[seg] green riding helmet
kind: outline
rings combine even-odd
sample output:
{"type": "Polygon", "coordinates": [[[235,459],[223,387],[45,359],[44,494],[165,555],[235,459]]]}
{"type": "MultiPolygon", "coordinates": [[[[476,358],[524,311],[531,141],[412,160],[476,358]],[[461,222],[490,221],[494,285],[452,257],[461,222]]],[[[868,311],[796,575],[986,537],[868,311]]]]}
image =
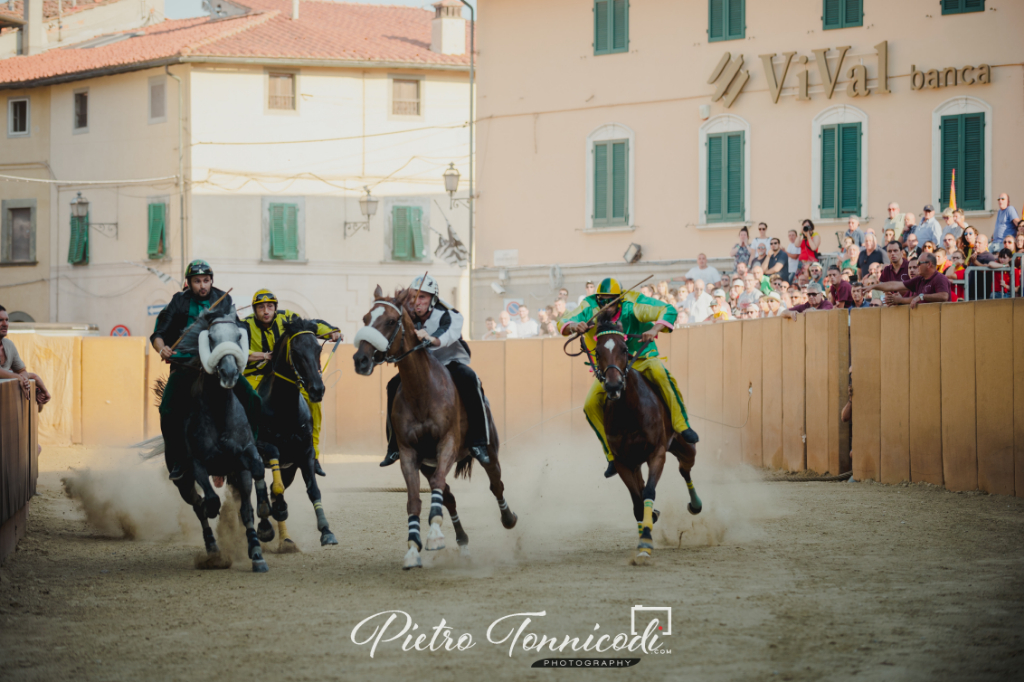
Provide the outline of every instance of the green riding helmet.
{"type": "Polygon", "coordinates": [[[203,260],[193,260],[188,266],[186,270],[185,277],[186,281],[190,281],[191,277],[195,276],[206,275],[213,277],[214,273],[212,268],[209,263],[203,260]]]}

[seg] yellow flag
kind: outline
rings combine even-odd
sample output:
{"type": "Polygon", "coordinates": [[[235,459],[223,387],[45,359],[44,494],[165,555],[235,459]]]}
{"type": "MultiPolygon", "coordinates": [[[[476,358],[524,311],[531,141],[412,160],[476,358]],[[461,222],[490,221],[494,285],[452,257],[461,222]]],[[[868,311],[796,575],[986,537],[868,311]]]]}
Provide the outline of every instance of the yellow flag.
{"type": "Polygon", "coordinates": [[[950,200],[949,207],[952,211],[957,209],[956,199],[955,184],[955,169],[953,169],[952,174],[950,193],[950,200]]]}

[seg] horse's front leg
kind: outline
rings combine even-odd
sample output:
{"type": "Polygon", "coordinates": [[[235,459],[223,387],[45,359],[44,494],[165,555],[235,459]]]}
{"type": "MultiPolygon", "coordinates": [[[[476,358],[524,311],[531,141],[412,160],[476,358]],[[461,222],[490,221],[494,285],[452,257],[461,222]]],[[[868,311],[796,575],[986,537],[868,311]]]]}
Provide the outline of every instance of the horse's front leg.
{"type": "Polygon", "coordinates": [[[252,571],[262,573],[268,571],[268,567],[263,557],[260,543],[254,525],[254,514],[251,500],[252,488],[252,473],[247,469],[243,469],[238,476],[238,491],[240,495],[240,516],[245,527],[248,545],[248,555],[252,562],[252,571]]]}
{"type": "Polygon", "coordinates": [[[690,501],[687,506],[688,511],[694,516],[702,512],[702,502],[697,494],[691,478],[691,471],[695,461],[696,449],[695,445],[682,442],[677,444],[673,442],[673,454],[675,454],[678,460],[680,473],[686,482],[690,501]]]}
{"type": "Polygon", "coordinates": [[[420,532],[420,514],[422,505],[419,494],[419,470],[416,452],[407,445],[399,444],[400,460],[403,476],[407,484],[408,544],[408,550],[403,560],[403,569],[407,570],[416,567],[422,567],[420,552],[423,548],[420,532]]]}
{"type": "Polygon", "coordinates": [[[274,530],[268,519],[271,512],[270,503],[265,478],[265,465],[254,443],[250,443],[243,453],[243,463],[253,479],[256,492],[257,504],[256,512],[260,519],[257,534],[258,539],[262,542],[269,542],[273,540],[275,535],[274,530]]]}
{"type": "Polygon", "coordinates": [[[469,555],[468,540],[468,535],[464,530],[457,512],[456,500],[450,489],[450,486],[446,484],[444,491],[444,497],[443,504],[448,511],[456,534],[456,539],[461,553],[464,557],[469,555]]]}
{"type": "Polygon", "coordinates": [[[322,505],[321,496],[314,470],[315,453],[311,441],[306,454],[302,459],[300,470],[304,480],[308,497],[313,505],[317,520],[317,527],[321,534],[321,545],[337,545],[338,541],[335,536],[330,530],[322,505]]]}
{"type": "Polygon", "coordinates": [[[440,442],[437,451],[437,466],[434,472],[429,478],[431,489],[431,503],[429,515],[429,529],[426,539],[425,548],[429,551],[441,550],[445,548],[444,536],[441,530],[444,508],[444,492],[447,487],[446,478],[447,474],[454,465],[458,453],[454,437],[450,436],[440,442]]]}
{"type": "Polygon", "coordinates": [[[653,555],[653,535],[655,490],[664,467],[665,457],[665,447],[660,445],[654,453],[648,460],[648,480],[642,491],[643,505],[643,514],[640,531],[640,539],[637,547],[639,551],[634,560],[635,564],[642,564],[653,555]]]}
{"type": "Polygon", "coordinates": [[[197,458],[193,458],[193,468],[195,480],[203,490],[203,494],[202,509],[207,518],[214,518],[218,516],[221,504],[220,498],[216,493],[209,479],[209,475],[203,463],[197,458]]]}

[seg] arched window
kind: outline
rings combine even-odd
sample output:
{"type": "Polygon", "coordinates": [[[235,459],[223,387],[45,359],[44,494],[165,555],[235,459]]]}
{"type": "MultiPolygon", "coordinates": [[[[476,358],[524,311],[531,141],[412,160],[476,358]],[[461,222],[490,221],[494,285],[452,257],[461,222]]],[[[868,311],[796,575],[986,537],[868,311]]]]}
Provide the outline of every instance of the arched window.
{"type": "Polygon", "coordinates": [[[830,107],[820,112],[812,121],[812,216],[814,220],[827,219],[844,219],[850,216],[861,216],[865,214],[868,203],[867,191],[868,151],[868,118],[864,110],[846,104],[830,107]]]}
{"type": "Polygon", "coordinates": [[[634,170],[635,144],[635,132],[626,126],[612,123],[601,126],[588,135],[586,142],[586,160],[587,186],[585,213],[587,230],[620,229],[632,229],[633,225],[635,175],[634,170]]]}
{"type": "Polygon", "coordinates": [[[750,212],[750,124],[743,118],[729,113],[710,118],[699,128],[699,196],[700,224],[724,223],[728,224],[749,222],[750,212]]]}
{"type": "Polygon", "coordinates": [[[934,110],[932,116],[932,183],[933,203],[944,209],[950,202],[950,188],[954,169],[956,177],[956,196],[958,207],[966,211],[990,211],[992,192],[991,184],[992,132],[993,110],[988,103],[973,97],[962,96],[945,101],[934,110]]]}

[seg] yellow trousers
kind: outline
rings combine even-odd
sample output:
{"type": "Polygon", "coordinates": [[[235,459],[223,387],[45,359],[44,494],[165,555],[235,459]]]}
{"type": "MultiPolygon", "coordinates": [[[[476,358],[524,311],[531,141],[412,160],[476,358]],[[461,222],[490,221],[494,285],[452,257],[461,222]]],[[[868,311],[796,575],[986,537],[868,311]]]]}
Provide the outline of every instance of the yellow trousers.
{"type": "MultiPolygon", "coordinates": [[[[319,458],[319,441],[322,418],[322,413],[321,404],[312,402],[303,386],[299,386],[299,390],[310,410],[312,418],[312,437],[316,460],[319,458]]],[[[264,375],[249,375],[244,377],[256,391],[264,375]]]]}
{"type": "MultiPolygon", "coordinates": [[[[689,428],[685,405],[675,380],[660,359],[656,357],[639,359],[632,367],[659,388],[663,399],[669,409],[674,430],[678,433],[689,428]]],[[[595,380],[585,401],[584,410],[587,419],[600,441],[609,462],[614,459],[608,445],[604,427],[604,410],[606,395],[602,382],[595,380]]]]}

